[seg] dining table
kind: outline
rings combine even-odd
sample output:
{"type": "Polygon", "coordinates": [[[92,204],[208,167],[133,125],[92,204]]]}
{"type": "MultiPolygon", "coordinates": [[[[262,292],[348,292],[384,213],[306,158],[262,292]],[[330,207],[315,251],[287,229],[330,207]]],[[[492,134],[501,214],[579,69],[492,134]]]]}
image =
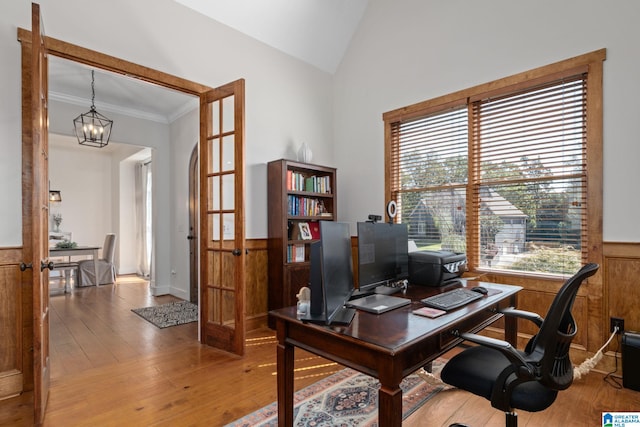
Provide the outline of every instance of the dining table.
{"type": "Polygon", "coordinates": [[[50,257],[59,257],[68,256],[71,261],[71,257],[80,256],[86,256],[88,255],[92,257],[94,268],[96,286],[98,286],[98,267],[97,263],[98,259],[98,251],[102,248],[99,246],[76,246],[72,247],[50,247],[49,252],[50,257]]]}

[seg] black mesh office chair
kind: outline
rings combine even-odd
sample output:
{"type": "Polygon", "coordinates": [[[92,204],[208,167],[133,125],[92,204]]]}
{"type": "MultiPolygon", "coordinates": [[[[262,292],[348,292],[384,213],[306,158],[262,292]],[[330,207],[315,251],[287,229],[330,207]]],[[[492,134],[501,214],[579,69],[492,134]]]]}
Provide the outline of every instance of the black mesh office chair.
{"type": "Polygon", "coordinates": [[[544,319],[534,313],[514,309],[504,310],[505,316],[514,316],[532,321],[540,330],[529,342],[524,351],[517,350],[507,342],[478,335],[464,333],[459,335],[464,339],[479,345],[468,348],[452,358],[442,369],[441,377],[444,382],[490,400],[492,406],[505,412],[507,427],[517,427],[517,415],[514,410],[519,409],[531,412],[544,410],[555,401],[558,391],[568,388],[573,380],[573,367],[569,357],[569,346],[578,330],[571,312],[578,289],[584,280],[597,272],[599,264],[587,264],[564,284],[554,299],[544,319]]]}

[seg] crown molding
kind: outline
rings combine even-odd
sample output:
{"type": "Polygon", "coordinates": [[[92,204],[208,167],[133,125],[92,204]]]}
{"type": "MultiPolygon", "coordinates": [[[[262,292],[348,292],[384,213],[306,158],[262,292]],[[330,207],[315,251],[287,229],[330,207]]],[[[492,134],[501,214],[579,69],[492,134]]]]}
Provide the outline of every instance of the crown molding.
{"type": "MultiPolygon", "coordinates": [[[[152,121],[164,124],[169,124],[181,116],[198,107],[199,103],[196,97],[186,102],[174,112],[168,116],[146,112],[136,109],[113,105],[108,103],[98,102],[95,103],[97,110],[133,117],[139,119],[152,121]]],[[[87,111],[90,108],[91,100],[66,94],[50,91],[48,99],[74,105],[86,107],[87,111]]]]}

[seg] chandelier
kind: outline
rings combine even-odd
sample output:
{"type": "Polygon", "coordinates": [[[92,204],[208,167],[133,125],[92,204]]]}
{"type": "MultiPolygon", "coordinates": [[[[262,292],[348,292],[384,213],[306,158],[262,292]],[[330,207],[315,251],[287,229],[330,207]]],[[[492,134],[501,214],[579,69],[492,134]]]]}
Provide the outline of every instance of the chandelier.
{"type": "Polygon", "coordinates": [[[52,202],[61,202],[62,200],[61,195],[61,191],[57,190],[50,190],[49,193],[49,201],[52,202]]]}
{"type": "Polygon", "coordinates": [[[92,78],[91,82],[92,98],[91,108],[87,113],[81,114],[74,120],[74,128],[79,144],[100,148],[106,146],[109,142],[113,121],[104,116],[96,111],[94,103],[95,98],[94,75],[94,69],[91,73],[92,78]]]}

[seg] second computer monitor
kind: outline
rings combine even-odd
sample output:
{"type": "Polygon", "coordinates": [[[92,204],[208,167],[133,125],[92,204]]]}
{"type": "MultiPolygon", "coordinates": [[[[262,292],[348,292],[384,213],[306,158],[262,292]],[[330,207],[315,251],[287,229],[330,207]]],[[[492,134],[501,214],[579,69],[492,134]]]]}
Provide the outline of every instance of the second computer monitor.
{"type": "Polygon", "coordinates": [[[408,278],[408,229],[406,224],[359,222],[357,226],[358,232],[358,283],[360,291],[363,291],[408,278]]]}
{"type": "Polygon", "coordinates": [[[327,324],[338,323],[349,323],[354,315],[354,310],[344,307],[354,290],[351,250],[351,240],[348,224],[328,221],[320,221],[320,241],[312,243],[310,256],[311,268],[310,274],[311,304],[310,316],[305,320],[322,322],[327,324]]]}

